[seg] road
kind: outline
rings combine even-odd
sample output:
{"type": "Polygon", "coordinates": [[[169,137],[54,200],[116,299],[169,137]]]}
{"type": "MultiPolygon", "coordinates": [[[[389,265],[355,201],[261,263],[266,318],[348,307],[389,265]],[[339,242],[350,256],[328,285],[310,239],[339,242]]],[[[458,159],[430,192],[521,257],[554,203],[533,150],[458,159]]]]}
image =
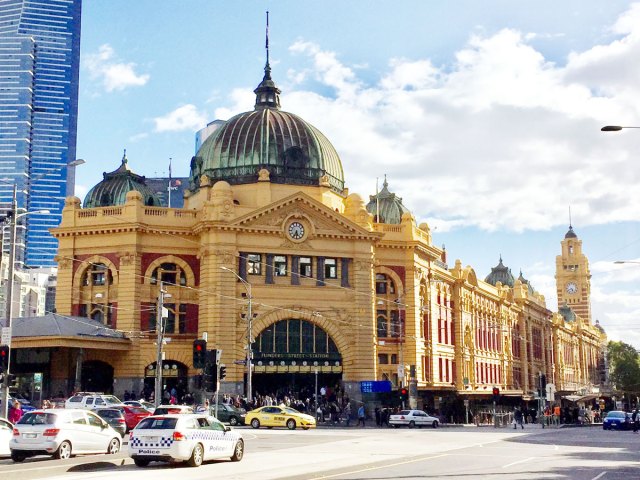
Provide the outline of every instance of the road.
{"type": "Polygon", "coordinates": [[[181,480],[214,478],[263,480],[378,479],[475,479],[535,480],[544,479],[605,480],[640,478],[640,436],[629,432],[612,432],[593,427],[577,428],[544,429],[534,426],[523,430],[464,427],[433,429],[320,428],[308,431],[272,430],[241,428],[246,442],[246,453],[242,462],[234,463],[225,461],[208,463],[196,469],[154,463],[146,468],[135,467],[125,452],[114,456],[100,455],[73,458],[68,460],[31,459],[16,465],[9,460],[0,460],[0,477],[26,480],[46,478],[66,479],[112,479],[158,480],[180,476],[181,480]]]}

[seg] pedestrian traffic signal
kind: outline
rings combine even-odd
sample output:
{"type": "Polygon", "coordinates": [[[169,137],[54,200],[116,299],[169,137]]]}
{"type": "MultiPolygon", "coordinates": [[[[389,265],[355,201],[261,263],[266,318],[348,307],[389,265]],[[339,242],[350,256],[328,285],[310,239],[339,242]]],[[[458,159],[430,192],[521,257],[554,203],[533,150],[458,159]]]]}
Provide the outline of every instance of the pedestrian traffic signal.
{"type": "Polygon", "coordinates": [[[195,369],[200,369],[204,368],[206,360],[207,345],[207,341],[203,339],[196,339],[193,343],[193,365],[195,369]]]}
{"type": "Polygon", "coordinates": [[[409,396],[409,392],[407,388],[403,387],[399,389],[399,392],[400,400],[404,402],[404,401],[408,400],[409,396]]]}
{"type": "Polygon", "coordinates": [[[492,392],[494,396],[499,396],[500,392],[499,388],[497,387],[493,387],[493,392],[492,392]]]}
{"type": "Polygon", "coordinates": [[[5,345],[1,346],[0,347],[0,371],[4,372],[5,371],[7,370],[9,361],[9,357],[10,351],[9,346],[5,345]]]}
{"type": "Polygon", "coordinates": [[[224,365],[220,365],[219,370],[219,380],[221,381],[225,379],[226,377],[226,366],[224,365]]]}

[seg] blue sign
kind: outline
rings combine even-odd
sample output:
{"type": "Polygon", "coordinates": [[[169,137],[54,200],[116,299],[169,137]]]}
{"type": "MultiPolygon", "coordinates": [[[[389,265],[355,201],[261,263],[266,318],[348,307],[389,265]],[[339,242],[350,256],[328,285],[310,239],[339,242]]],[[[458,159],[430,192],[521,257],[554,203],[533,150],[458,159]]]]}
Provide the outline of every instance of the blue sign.
{"type": "Polygon", "coordinates": [[[361,384],[361,393],[378,393],[391,392],[392,386],[390,381],[362,381],[361,384]]]}

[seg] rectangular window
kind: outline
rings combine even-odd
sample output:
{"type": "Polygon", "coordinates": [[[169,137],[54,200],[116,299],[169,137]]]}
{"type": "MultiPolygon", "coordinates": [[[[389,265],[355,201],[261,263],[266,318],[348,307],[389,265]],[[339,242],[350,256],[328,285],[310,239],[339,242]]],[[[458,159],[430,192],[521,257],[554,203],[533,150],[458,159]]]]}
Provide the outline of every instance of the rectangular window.
{"type": "Polygon", "coordinates": [[[261,275],[261,269],[262,263],[260,254],[247,254],[246,259],[247,257],[247,273],[250,275],[261,275]]]}
{"type": "Polygon", "coordinates": [[[326,258],[324,262],[324,266],[325,278],[334,279],[338,278],[337,277],[337,260],[334,258],[326,258]]]}
{"type": "Polygon", "coordinates": [[[378,354],[378,363],[381,364],[388,364],[389,359],[387,354],[378,354]]]}
{"type": "Polygon", "coordinates": [[[299,262],[299,275],[302,277],[312,277],[312,262],[311,257],[300,257],[299,262]]]}
{"type": "Polygon", "coordinates": [[[388,325],[386,317],[384,315],[385,311],[379,311],[377,318],[377,334],[378,338],[386,338],[388,335],[388,325]]]}
{"type": "Polygon", "coordinates": [[[87,306],[86,304],[83,304],[79,305],[79,311],[78,315],[81,317],[83,317],[87,318],[88,316],[87,306]]]}
{"type": "Polygon", "coordinates": [[[391,354],[391,364],[396,364],[398,363],[397,354],[391,354]]]}
{"type": "Polygon", "coordinates": [[[274,272],[275,276],[287,276],[287,257],[282,255],[274,255],[274,272]]]}

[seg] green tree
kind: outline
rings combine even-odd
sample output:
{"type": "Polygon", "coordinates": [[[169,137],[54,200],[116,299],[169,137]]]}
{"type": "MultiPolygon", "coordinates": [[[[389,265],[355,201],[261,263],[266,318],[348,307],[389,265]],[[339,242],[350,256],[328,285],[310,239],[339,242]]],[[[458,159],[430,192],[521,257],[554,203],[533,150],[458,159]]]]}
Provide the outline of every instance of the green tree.
{"type": "Polygon", "coordinates": [[[638,353],[634,347],[623,342],[609,341],[607,357],[609,363],[610,379],[618,391],[626,393],[638,394],[640,391],[640,358],[638,353]]]}

